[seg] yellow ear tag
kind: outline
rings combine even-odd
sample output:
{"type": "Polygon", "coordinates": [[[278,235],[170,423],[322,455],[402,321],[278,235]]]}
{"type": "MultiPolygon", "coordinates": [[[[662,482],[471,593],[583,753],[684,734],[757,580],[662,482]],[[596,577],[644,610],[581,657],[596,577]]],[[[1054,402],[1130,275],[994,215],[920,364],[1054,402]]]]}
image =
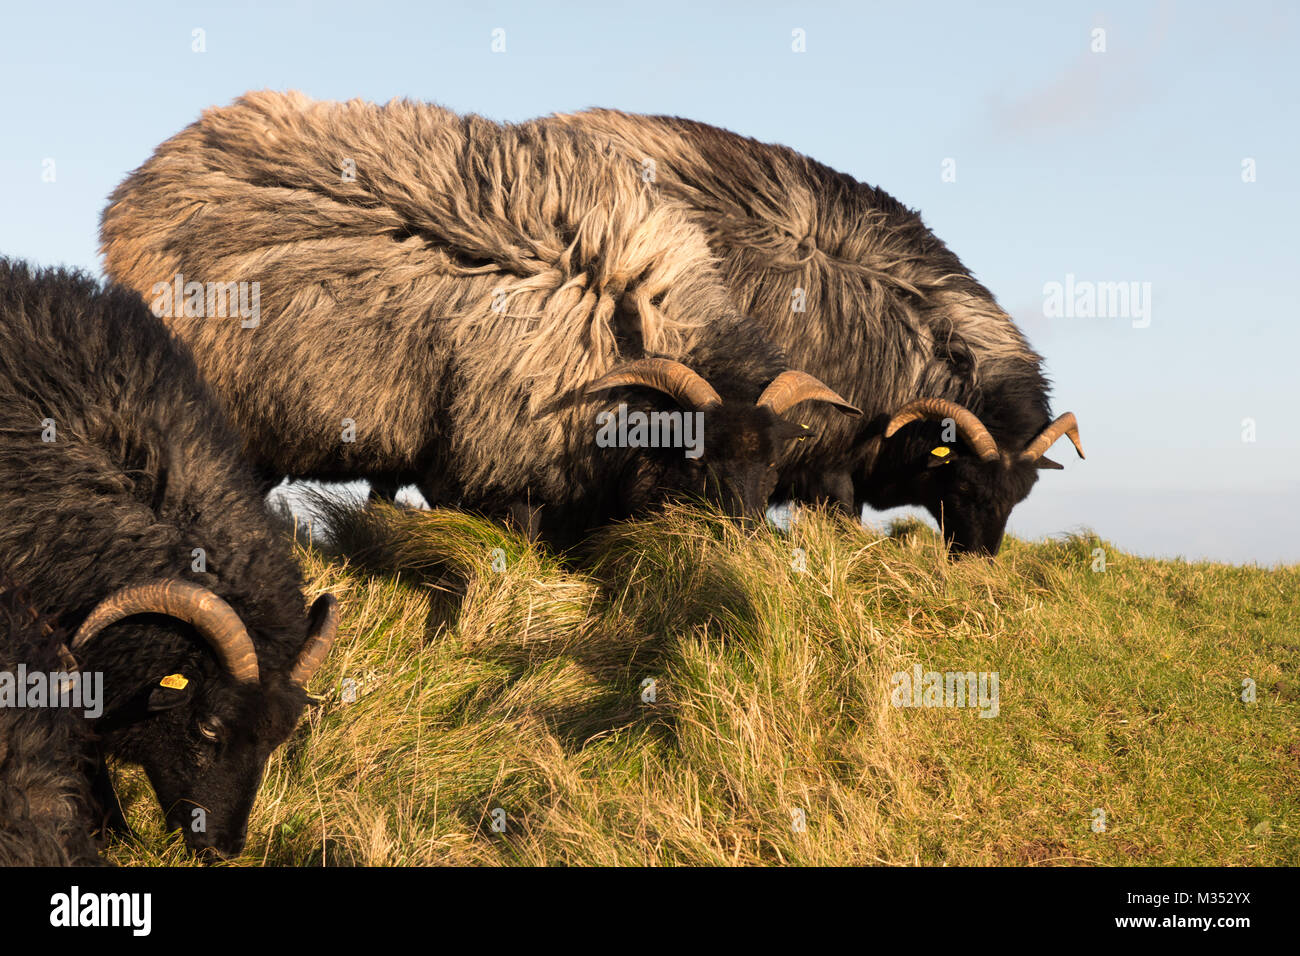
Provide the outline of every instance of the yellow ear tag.
{"type": "Polygon", "coordinates": [[[940,458],[946,458],[950,453],[951,449],[947,446],[939,446],[931,450],[931,455],[940,458]]]}
{"type": "Polygon", "coordinates": [[[185,688],[188,684],[187,678],[180,674],[173,674],[164,677],[160,681],[160,686],[170,689],[180,690],[185,688]]]}

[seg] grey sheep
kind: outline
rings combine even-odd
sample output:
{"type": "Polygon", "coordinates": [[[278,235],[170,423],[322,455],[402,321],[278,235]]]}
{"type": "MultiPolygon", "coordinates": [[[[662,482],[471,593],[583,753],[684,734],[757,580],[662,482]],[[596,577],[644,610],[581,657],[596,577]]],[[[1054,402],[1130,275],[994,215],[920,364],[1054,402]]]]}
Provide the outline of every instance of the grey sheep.
{"type": "Polygon", "coordinates": [[[635,165],[611,150],[591,149],[588,139],[548,123],[500,124],[419,103],[316,102],[298,94],[256,92],[204,115],[164,144],[115,191],[103,215],[101,234],[107,273],[139,292],[194,351],[203,372],[222,397],[268,487],[283,476],[335,480],[365,478],[383,489],[414,481],[431,502],[456,502],[494,514],[548,507],[552,531],[597,524],[644,509],[672,492],[707,494],[740,512],[761,512],[777,480],[775,465],[788,441],[807,432],[782,416],[800,401],[828,402],[850,416],[857,411],[815,379],[796,373],[731,302],[705,238],[679,203],[663,200],[635,165]],[[672,411],[702,415],[703,447],[691,458],[680,448],[601,447],[596,416],[622,403],[644,413],[672,411]],[[242,314],[223,307],[227,288],[247,290],[242,314]]]}

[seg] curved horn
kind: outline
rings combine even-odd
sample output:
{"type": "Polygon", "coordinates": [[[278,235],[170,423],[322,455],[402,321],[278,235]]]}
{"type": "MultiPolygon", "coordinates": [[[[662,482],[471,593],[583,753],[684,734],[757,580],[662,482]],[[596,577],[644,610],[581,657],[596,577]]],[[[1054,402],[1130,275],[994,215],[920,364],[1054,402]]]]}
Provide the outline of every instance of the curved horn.
{"type": "Polygon", "coordinates": [[[847,415],[861,416],[862,412],[814,376],[802,371],[788,370],[778,375],[765,389],[757,401],[757,406],[767,405],[775,414],[780,415],[798,403],[811,400],[828,402],[847,415]]]}
{"type": "Polygon", "coordinates": [[[257,682],[259,674],[255,649],[243,623],[233,608],[219,596],[207,588],[182,580],[163,580],[142,585],[126,587],[108,596],[95,607],[76,632],[69,646],[74,652],[83,647],[104,629],[122,619],[138,614],[149,613],[166,615],[190,623],[215,651],[222,664],[237,682],[257,682]]]}
{"type": "Polygon", "coordinates": [[[911,401],[898,410],[891,419],[884,433],[886,438],[891,437],[903,426],[919,419],[938,420],[951,418],[968,445],[984,461],[992,461],[1000,456],[996,442],[978,417],[963,406],[952,401],[938,398],[922,398],[911,401]]]}
{"type": "Polygon", "coordinates": [[[1086,457],[1082,448],[1075,416],[1071,411],[1063,414],[1041,431],[1023,451],[1020,456],[1023,461],[1038,461],[1058,438],[1068,434],[1081,460],[1086,457]]]}
{"type": "Polygon", "coordinates": [[[658,358],[638,360],[623,364],[589,384],[585,391],[589,394],[620,386],[637,385],[655,389],[671,396],[681,405],[696,411],[722,404],[720,396],[705,379],[685,365],[673,360],[658,358]]]}
{"type": "Polygon", "coordinates": [[[328,593],[320,596],[313,604],[309,612],[308,636],[289,675],[290,682],[304,689],[313,675],[323,662],[336,636],[338,627],[338,604],[333,595],[328,593]]]}

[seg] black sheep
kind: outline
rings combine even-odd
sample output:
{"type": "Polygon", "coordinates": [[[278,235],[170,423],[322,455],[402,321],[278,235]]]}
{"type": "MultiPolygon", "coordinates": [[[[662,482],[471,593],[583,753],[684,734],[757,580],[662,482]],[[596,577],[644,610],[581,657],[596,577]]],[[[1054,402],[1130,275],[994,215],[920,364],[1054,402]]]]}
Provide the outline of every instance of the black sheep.
{"type": "Polygon", "coordinates": [[[595,152],[613,145],[631,161],[651,165],[663,196],[686,204],[720,261],[719,268],[735,303],[795,365],[817,376],[865,412],[861,419],[842,418],[810,405],[801,416],[812,437],[789,448],[782,459],[777,495],[833,503],[855,511],[865,502],[878,510],[906,504],[923,505],[935,516],[954,552],[997,553],[1009,513],[1033,488],[1039,469],[1060,467],[1042,455],[1057,438],[1067,434],[1083,457],[1074,415],[1052,416],[1040,358],[1007,313],[915,212],[885,193],[787,148],[686,119],[595,110],[550,118],[550,123],[589,135],[595,152]]]}
{"type": "Polygon", "coordinates": [[[189,355],[133,292],[63,270],[34,271],[22,263],[0,259],[0,563],[55,625],[73,634],[69,647],[83,674],[103,674],[103,714],[94,722],[100,751],[144,766],[171,828],[182,828],[189,847],[230,855],[242,850],[249,814],[267,758],[292,730],[307,701],[305,686],[334,637],[337,619],[333,597],[322,595],[304,615],[301,578],[287,542],[271,523],[235,437],[189,355]]]}

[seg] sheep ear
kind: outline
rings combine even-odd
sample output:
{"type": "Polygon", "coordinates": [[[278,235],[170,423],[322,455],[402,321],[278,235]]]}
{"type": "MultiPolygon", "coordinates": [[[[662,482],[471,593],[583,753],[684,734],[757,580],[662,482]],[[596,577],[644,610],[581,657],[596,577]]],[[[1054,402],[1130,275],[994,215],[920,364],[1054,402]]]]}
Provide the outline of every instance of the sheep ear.
{"type": "Polygon", "coordinates": [[[950,464],[954,459],[955,455],[954,450],[951,446],[941,445],[933,449],[927,457],[927,467],[932,468],[938,467],[950,464]]]}
{"type": "Polygon", "coordinates": [[[172,709],[187,702],[191,695],[192,682],[179,674],[173,674],[163,678],[152,688],[148,701],[148,711],[155,712],[172,709]]]}
{"type": "Polygon", "coordinates": [[[816,436],[815,432],[811,431],[808,426],[786,420],[781,418],[774,427],[774,436],[779,439],[803,439],[816,436]]]}
{"type": "Polygon", "coordinates": [[[1035,463],[1038,469],[1055,470],[1064,470],[1062,465],[1044,456],[1037,459],[1035,463]]]}

